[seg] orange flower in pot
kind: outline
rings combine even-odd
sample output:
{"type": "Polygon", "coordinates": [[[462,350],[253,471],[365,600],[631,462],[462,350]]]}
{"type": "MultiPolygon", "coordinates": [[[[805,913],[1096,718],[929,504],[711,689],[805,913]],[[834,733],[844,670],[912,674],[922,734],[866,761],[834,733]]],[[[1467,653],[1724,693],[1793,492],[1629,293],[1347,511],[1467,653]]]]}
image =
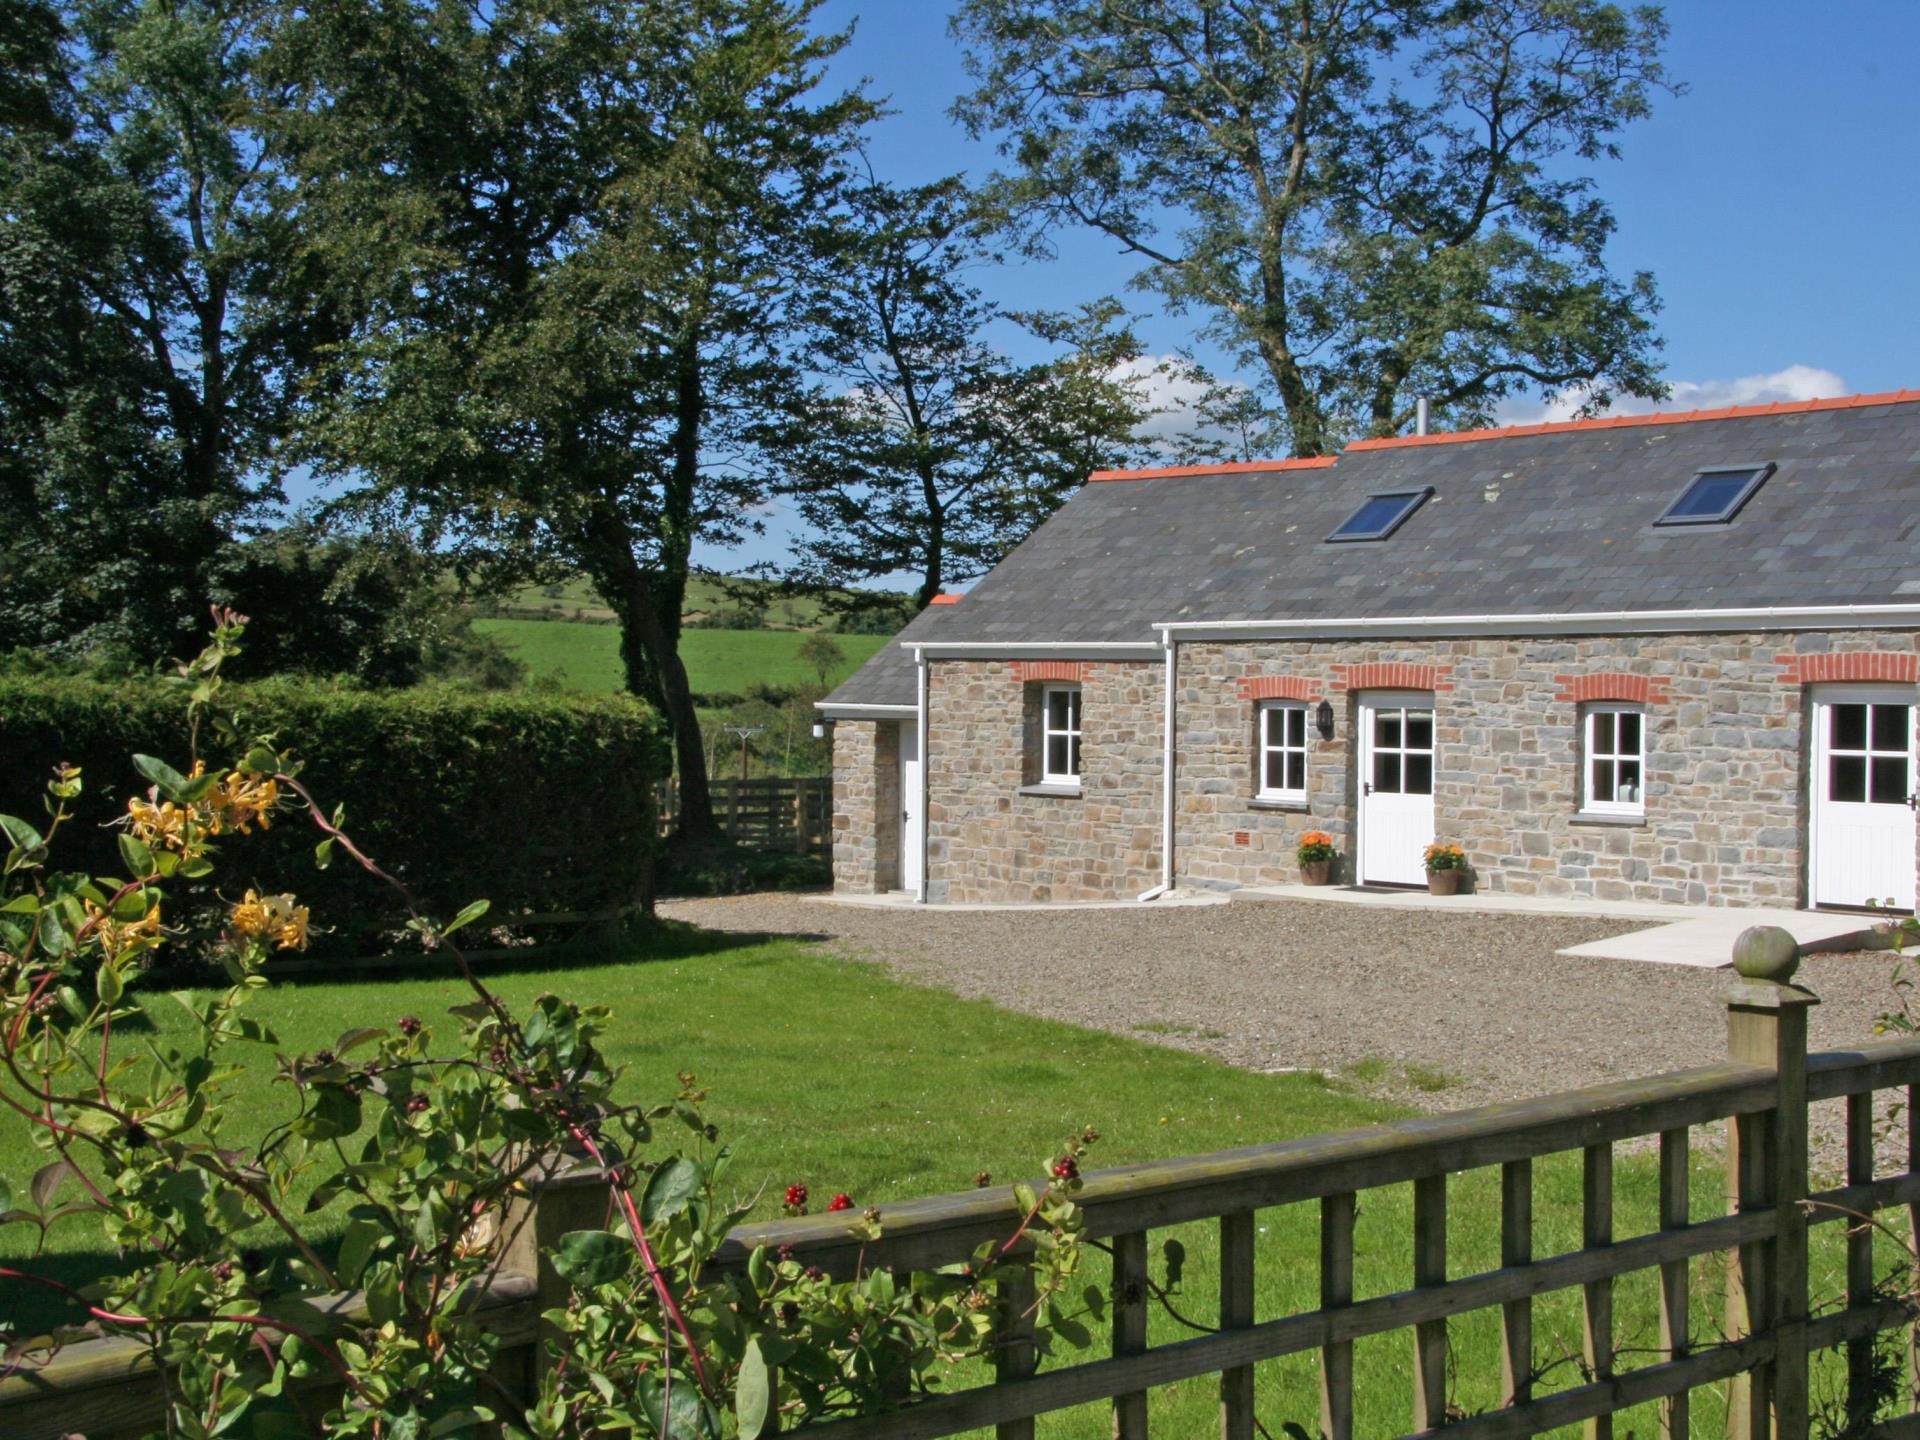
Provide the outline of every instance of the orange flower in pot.
{"type": "Polygon", "coordinates": [[[1436,842],[1425,847],[1424,862],[1430,893],[1437,895],[1453,895],[1458,893],[1469,869],[1464,851],[1459,845],[1448,842],[1436,842]]]}
{"type": "Polygon", "coordinates": [[[1310,830],[1303,834],[1298,843],[1296,853],[1303,883],[1309,885],[1325,885],[1331,883],[1333,865],[1336,854],[1331,834],[1321,830],[1310,830]]]}

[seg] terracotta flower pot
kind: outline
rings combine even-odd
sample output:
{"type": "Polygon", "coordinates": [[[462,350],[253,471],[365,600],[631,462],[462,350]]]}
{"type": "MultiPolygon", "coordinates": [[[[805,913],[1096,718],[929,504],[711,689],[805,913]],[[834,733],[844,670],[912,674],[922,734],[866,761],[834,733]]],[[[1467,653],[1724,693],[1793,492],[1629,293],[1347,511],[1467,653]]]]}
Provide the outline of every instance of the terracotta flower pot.
{"type": "Polygon", "coordinates": [[[1464,873],[1461,869],[1428,870],[1427,879],[1430,893],[1437,896],[1453,896],[1459,892],[1464,873]]]}
{"type": "Polygon", "coordinates": [[[1309,886],[1323,886],[1332,883],[1332,860],[1321,860],[1317,861],[1300,862],[1299,866],[1302,883],[1309,886]]]}

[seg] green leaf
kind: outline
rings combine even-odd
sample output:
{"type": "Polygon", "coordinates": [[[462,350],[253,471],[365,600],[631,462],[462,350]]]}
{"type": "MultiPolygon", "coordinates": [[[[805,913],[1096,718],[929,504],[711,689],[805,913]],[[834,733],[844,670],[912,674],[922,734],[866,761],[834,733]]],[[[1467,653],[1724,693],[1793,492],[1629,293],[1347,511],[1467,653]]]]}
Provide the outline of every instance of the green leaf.
{"type": "Polygon", "coordinates": [[[181,792],[188,784],[187,779],[164,761],[152,756],[136,754],[131,758],[135,769],[151,784],[158,788],[167,798],[177,800],[181,798],[181,792]]]}
{"type": "Polygon", "coordinates": [[[334,838],[330,837],[316,844],[314,855],[316,867],[321,870],[327,869],[331,863],[333,847],[335,843],[334,838]]]}
{"type": "Polygon", "coordinates": [[[771,1376],[756,1336],[748,1341],[737,1376],[735,1399],[736,1416],[741,1440],[756,1440],[763,1434],[772,1406],[772,1391],[771,1376]]]}
{"type": "Polygon", "coordinates": [[[449,935],[486,913],[491,905],[488,900],[482,899],[473,902],[463,908],[455,918],[440,931],[442,935],[449,935]]]}
{"type": "Polygon", "coordinates": [[[361,1104],[358,1096],[339,1085],[315,1085],[312,1090],[312,1107],[294,1123],[293,1130],[309,1140],[326,1140],[348,1135],[357,1130],[361,1122],[361,1104]]]}
{"type": "Polygon", "coordinates": [[[676,1370],[672,1373],[671,1398],[667,1399],[666,1387],[650,1380],[643,1381],[640,1397],[641,1409],[660,1440],[700,1440],[713,1432],[706,1423],[706,1413],[699,1397],[699,1389],[693,1378],[676,1370]]]}
{"type": "Polygon", "coordinates": [[[335,1272],[343,1286],[357,1286],[361,1276],[378,1243],[386,1232],[381,1226],[370,1220],[356,1219],[350,1223],[341,1241],[335,1272]]]}
{"type": "Polygon", "coordinates": [[[107,1006],[112,1006],[118,1002],[124,993],[124,983],[118,970],[112,962],[101,964],[96,977],[96,987],[99,999],[107,1006]]]}
{"type": "Polygon", "coordinates": [[[684,1211],[689,1203],[700,1193],[704,1178],[699,1164],[683,1156],[677,1156],[658,1167],[651,1176],[642,1200],[641,1211],[643,1222],[650,1225],[671,1219],[684,1211]]]}
{"type": "Polygon", "coordinates": [[[117,835],[119,850],[131,876],[137,879],[151,874],[154,869],[153,851],[143,842],[128,832],[122,831],[117,835]]]}
{"type": "Polygon", "coordinates": [[[44,839],[36,829],[25,821],[10,815],[0,814],[0,831],[4,831],[11,846],[24,851],[38,850],[44,843],[44,839]]]}
{"type": "Polygon", "coordinates": [[[555,1271],[577,1288],[582,1289],[610,1283],[625,1274],[631,1264],[633,1253],[631,1240],[605,1230],[572,1231],[563,1236],[551,1256],[555,1271]]]}
{"type": "Polygon", "coordinates": [[[34,1176],[30,1184],[29,1193],[34,1207],[43,1212],[48,1209],[62,1182],[70,1176],[79,1173],[71,1162],[61,1160],[43,1167],[34,1176]]]}
{"type": "Polygon", "coordinates": [[[339,1037],[334,1048],[337,1055],[344,1057],[355,1049],[385,1036],[387,1032],[384,1028],[370,1027],[364,1027],[347,1030],[339,1037]]]}

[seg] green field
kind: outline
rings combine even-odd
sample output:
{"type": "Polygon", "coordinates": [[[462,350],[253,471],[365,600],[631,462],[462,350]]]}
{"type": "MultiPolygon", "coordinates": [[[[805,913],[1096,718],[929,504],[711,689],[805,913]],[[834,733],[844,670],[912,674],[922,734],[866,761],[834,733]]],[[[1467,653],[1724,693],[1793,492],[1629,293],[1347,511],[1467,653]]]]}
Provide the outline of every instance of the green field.
{"type": "MultiPolygon", "coordinates": [[[[781,594],[779,587],[771,582],[718,576],[697,572],[689,577],[683,608],[684,618],[691,620],[719,611],[763,606],[765,628],[808,630],[825,628],[833,616],[819,596],[781,594]]],[[[589,581],[577,576],[563,582],[526,587],[505,598],[497,607],[500,614],[515,618],[544,618],[606,622],[614,618],[589,581]]]]}
{"type": "MultiPolygon", "coordinates": [[[[666,929],[613,964],[502,975],[497,988],[520,1011],[543,990],[613,1006],[618,1017],[606,1049],[628,1069],[630,1096],[645,1100],[671,1094],[676,1070],[693,1069],[712,1093],[710,1114],[739,1155],[738,1183],[772,1212],[782,1187],[798,1179],[820,1195],[844,1189],[863,1205],[966,1188],[981,1168],[1003,1181],[1037,1173],[1065,1134],[1093,1124],[1104,1135],[1089,1162],[1102,1166],[1268,1141],[1389,1119],[1390,1108],[1316,1075],[1259,1075],[1170,1048],[1008,1013],[985,1003],[894,983],[872,965],[834,956],[821,946],[666,929]]],[[[264,992],[253,1012],[278,1030],[283,1050],[311,1052],[353,1025],[386,1025],[405,1012],[433,1018],[465,995],[454,980],[412,978],[351,983],[286,983],[264,992]]],[[[1318,1209],[1311,1203],[1257,1214],[1258,1319],[1316,1308],[1318,1209]]],[[[1402,1185],[1363,1193],[1356,1232],[1358,1298],[1395,1292],[1410,1284],[1410,1196],[1402,1185]]],[[[1398,1434],[1409,1422],[1412,1338],[1403,1332],[1357,1343],[1358,1434],[1398,1434]]],[[[1478,1170],[1450,1183],[1449,1273],[1458,1277],[1499,1267],[1498,1172],[1478,1170]]],[[[1540,1162],[1534,1175],[1537,1255],[1579,1248],[1581,1227],[1579,1151],[1540,1162]]],[[[1453,1403],[1469,1413],[1498,1403],[1497,1311],[1452,1325],[1453,1403]]],[[[1543,1295],[1536,1304],[1536,1356],[1543,1392],[1579,1384],[1579,1291],[1543,1295]]],[[[1316,1433],[1315,1359],[1305,1354],[1257,1368],[1258,1412],[1276,1438],[1289,1422],[1316,1433]]],[[[1172,1237],[1187,1247],[1187,1266],[1175,1303],[1205,1324],[1217,1319],[1217,1249],[1212,1225],[1154,1232],[1154,1274],[1162,1274],[1161,1243],[1172,1237]]],[[[1615,1291],[1621,1368],[1651,1364],[1657,1308],[1652,1274],[1625,1276],[1615,1291]]],[[[1174,1437],[1218,1432],[1215,1384],[1202,1379],[1153,1391],[1153,1433],[1174,1437]]],[[[1657,1188],[1651,1156],[1622,1153],[1614,1179],[1619,1239],[1654,1228],[1657,1188]]],[[[265,1049],[254,1049],[240,1138],[258,1135],[290,1109],[265,1049]]],[[[84,1218],[63,1225],[40,1268],[72,1279],[111,1263],[84,1218]]],[[[1841,1225],[1817,1228],[1812,1293],[1828,1297],[1842,1287],[1841,1225]]],[[[13,1115],[0,1124],[0,1169],[19,1190],[39,1161],[13,1115]]],[[[1720,1272],[1704,1261],[1694,1266],[1695,1335],[1705,1341],[1718,1334],[1720,1272]]],[[[1086,1407],[1041,1422],[1046,1440],[1094,1440],[1109,1433],[1102,1407],[1086,1407]]],[[[1724,1207],[1719,1157],[1707,1152],[1695,1161],[1694,1214],[1712,1215],[1724,1207]]],[[[1720,1404],[1712,1390],[1695,1394],[1694,1434],[1718,1434],[1720,1404]]],[[[159,1034],[178,1036],[185,1016],[170,999],[149,1001],[159,1034]]],[[[1623,1414],[1616,1434],[1654,1434],[1650,1409],[1623,1414]]],[[[1150,1336],[1157,1345],[1188,1333],[1156,1309],[1150,1336]]],[[[19,1256],[30,1232],[19,1226],[0,1231],[0,1251],[19,1256]]],[[[4,1294],[10,1315],[45,1319],[31,1297],[4,1294]]],[[[1819,1366],[1815,1393],[1832,1393],[1831,1355],[1819,1366]]]]}
{"type": "MultiPolygon", "coordinates": [[[[755,686],[789,690],[818,683],[818,673],[797,658],[797,648],[807,637],[806,632],[771,630],[686,630],[681,637],[681,652],[693,691],[699,695],[744,695],[755,686]]],[[[516,619],[480,619],[473,621],[476,632],[494,637],[527,666],[532,679],[550,678],[570,689],[605,692],[622,688],[618,629],[611,625],[516,619]]],[[[829,635],[844,654],[846,662],[828,674],[828,687],[835,686],[887,642],[883,636],[829,635]]]]}

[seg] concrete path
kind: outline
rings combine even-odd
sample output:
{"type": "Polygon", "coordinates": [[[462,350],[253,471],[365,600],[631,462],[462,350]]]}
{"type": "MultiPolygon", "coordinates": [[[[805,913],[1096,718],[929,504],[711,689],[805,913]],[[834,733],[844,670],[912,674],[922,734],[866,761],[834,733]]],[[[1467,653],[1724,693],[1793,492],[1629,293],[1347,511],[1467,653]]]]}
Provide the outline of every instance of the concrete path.
{"type": "Polygon", "coordinates": [[[1527,896],[1493,893],[1438,897],[1418,890],[1336,886],[1278,885],[1237,890],[1231,896],[1236,903],[1280,903],[1295,901],[1440,913],[1540,914],[1647,920],[1650,927],[1556,951],[1559,955],[1670,964],[1709,969],[1729,965],[1733,941],[1749,926],[1768,925],[1784,927],[1808,950],[1829,952],[1885,947],[1873,917],[1855,913],[1661,904],[1649,902],[1527,896]]]}

